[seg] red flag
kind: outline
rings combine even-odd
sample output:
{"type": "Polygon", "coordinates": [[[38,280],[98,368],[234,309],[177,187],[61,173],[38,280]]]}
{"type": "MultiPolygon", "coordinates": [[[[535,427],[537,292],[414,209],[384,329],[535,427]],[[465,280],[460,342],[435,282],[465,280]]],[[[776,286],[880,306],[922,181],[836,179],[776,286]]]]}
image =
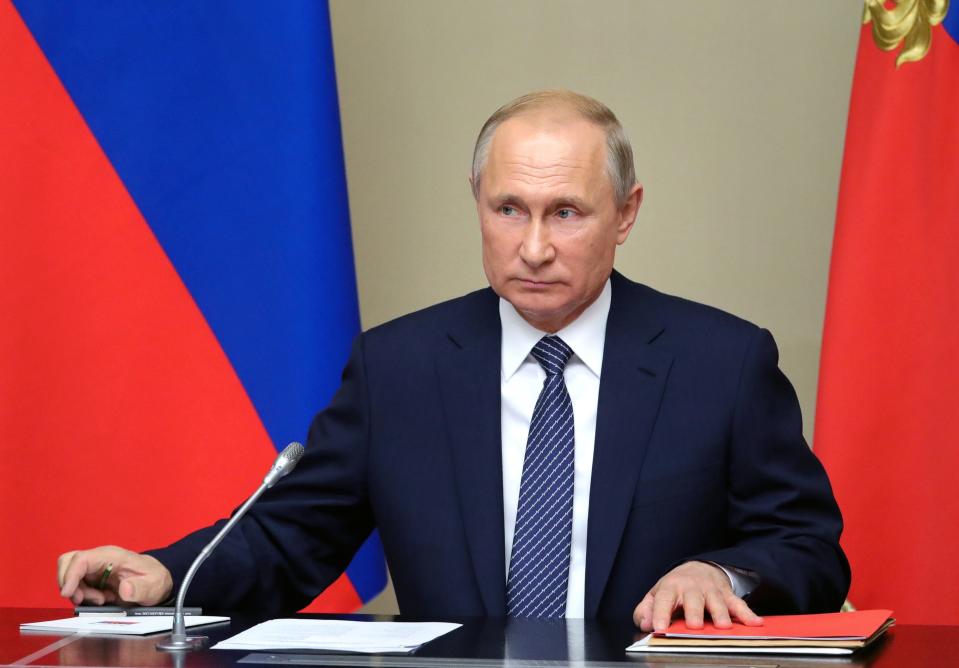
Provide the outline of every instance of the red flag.
{"type": "Polygon", "coordinates": [[[854,569],[850,601],[859,608],[892,607],[899,622],[918,624],[959,624],[959,497],[955,487],[959,477],[959,42],[959,6],[948,10],[948,1],[883,3],[870,1],[860,41],[852,92],[829,283],[815,431],[815,449],[827,467],[846,522],[843,543],[854,569]]]}

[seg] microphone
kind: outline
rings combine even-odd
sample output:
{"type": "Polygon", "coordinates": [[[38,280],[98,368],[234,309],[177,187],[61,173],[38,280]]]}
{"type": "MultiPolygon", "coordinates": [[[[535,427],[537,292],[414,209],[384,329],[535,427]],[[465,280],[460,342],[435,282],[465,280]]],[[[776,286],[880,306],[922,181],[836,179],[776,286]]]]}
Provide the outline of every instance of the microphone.
{"type": "Polygon", "coordinates": [[[245,514],[255,501],[281,478],[289,474],[295,467],[306,451],[299,442],[291,442],[279,454],[257,490],[252,494],[215,536],[200,552],[189,568],[180,586],[176,600],[172,632],[169,641],[157,643],[157,649],[165,651],[182,651],[202,648],[209,639],[205,636],[187,636],[183,609],[187,590],[196,572],[226,535],[245,514]]]}
{"type": "Polygon", "coordinates": [[[275,482],[290,473],[305,453],[305,448],[298,442],[290,442],[277,457],[270,470],[264,478],[263,484],[267,488],[272,487],[275,482]]]}

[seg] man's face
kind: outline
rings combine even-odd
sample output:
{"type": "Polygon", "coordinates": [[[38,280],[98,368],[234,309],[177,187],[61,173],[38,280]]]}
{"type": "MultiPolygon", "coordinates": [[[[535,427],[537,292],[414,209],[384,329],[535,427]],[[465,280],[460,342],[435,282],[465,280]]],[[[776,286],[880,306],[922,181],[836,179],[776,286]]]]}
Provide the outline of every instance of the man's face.
{"type": "Polygon", "coordinates": [[[573,321],[598,297],[612,269],[616,246],[626,241],[641,200],[641,187],[635,186],[623,207],[617,204],[606,168],[606,141],[603,129],[575,116],[553,112],[523,115],[506,120],[495,132],[481,177],[477,203],[483,241],[483,264],[490,285],[498,295],[509,301],[530,324],[544,331],[555,332],[573,321]]]}

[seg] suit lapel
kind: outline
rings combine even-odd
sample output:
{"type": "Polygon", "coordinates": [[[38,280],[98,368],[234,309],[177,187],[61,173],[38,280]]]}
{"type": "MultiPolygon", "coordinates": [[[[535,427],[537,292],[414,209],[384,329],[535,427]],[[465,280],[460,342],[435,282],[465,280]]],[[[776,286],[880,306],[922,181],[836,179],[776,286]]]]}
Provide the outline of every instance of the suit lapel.
{"type": "Polygon", "coordinates": [[[505,545],[503,519],[500,390],[501,329],[498,313],[498,301],[491,289],[477,296],[477,303],[470,303],[454,326],[450,327],[437,356],[437,367],[459,499],[459,505],[477,583],[488,615],[501,617],[505,612],[505,545]]]}
{"type": "Polygon", "coordinates": [[[607,327],[598,408],[588,522],[585,595],[585,617],[595,617],[626,525],[650,437],[656,419],[672,360],[671,354],[656,349],[651,343],[663,330],[663,324],[657,319],[653,305],[641,289],[614,272],[612,279],[612,301],[607,327]]]}

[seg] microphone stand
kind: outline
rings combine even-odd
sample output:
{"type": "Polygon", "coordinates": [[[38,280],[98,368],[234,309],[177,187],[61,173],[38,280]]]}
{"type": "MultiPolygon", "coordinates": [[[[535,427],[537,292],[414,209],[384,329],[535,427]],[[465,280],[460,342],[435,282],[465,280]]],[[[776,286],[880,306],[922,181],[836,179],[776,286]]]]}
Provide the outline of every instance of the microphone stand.
{"type": "Polygon", "coordinates": [[[257,490],[248,499],[203,549],[192,563],[180,586],[176,600],[172,632],[168,641],[160,642],[155,645],[159,651],[179,652],[203,648],[208,642],[209,638],[203,635],[191,636],[186,635],[185,615],[183,611],[186,593],[195,573],[226,535],[246,513],[255,501],[280,478],[289,473],[303,455],[304,447],[298,443],[291,443],[283,450],[257,490]]]}

